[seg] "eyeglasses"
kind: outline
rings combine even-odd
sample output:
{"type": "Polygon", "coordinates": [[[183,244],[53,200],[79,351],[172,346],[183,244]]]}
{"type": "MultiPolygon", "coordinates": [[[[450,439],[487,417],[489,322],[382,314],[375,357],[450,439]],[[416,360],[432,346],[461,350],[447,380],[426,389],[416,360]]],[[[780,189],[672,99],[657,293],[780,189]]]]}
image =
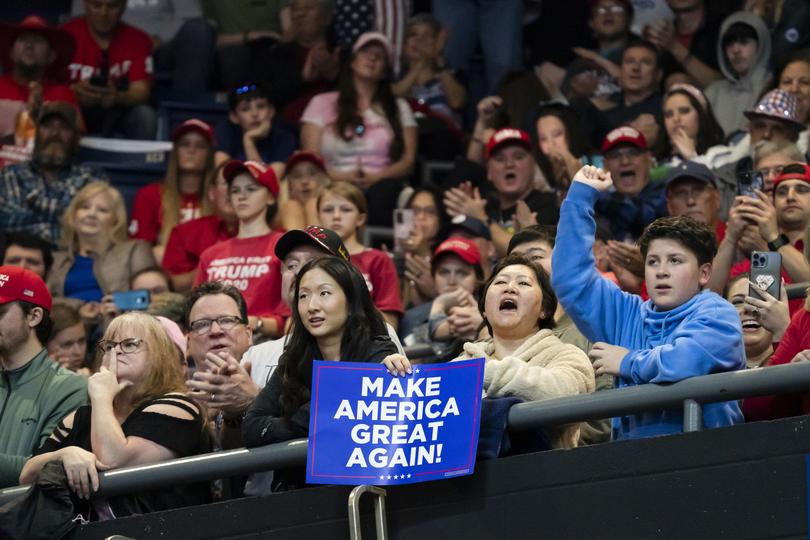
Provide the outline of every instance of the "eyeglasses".
{"type": "Polygon", "coordinates": [[[98,349],[104,353],[108,353],[117,347],[120,347],[121,352],[125,354],[130,354],[138,351],[143,342],[143,340],[136,338],[128,338],[120,341],[106,340],[99,341],[98,349]]]}
{"type": "Polygon", "coordinates": [[[256,91],[258,89],[256,85],[254,84],[247,84],[249,85],[244,85],[233,90],[235,91],[232,92],[238,96],[252,91],[256,91]]]}
{"type": "Polygon", "coordinates": [[[345,133],[346,137],[344,138],[349,141],[355,137],[362,138],[366,131],[366,127],[362,121],[361,121],[352,128],[350,127],[346,127],[345,133]]]}
{"type": "Polygon", "coordinates": [[[199,319],[191,322],[190,327],[191,331],[198,335],[205,335],[211,331],[213,323],[216,322],[222,330],[230,330],[239,324],[244,324],[247,322],[239,316],[226,315],[211,319],[199,319]]]}
{"type": "Polygon", "coordinates": [[[595,9],[595,13],[598,15],[604,15],[610,13],[617,15],[625,12],[625,7],[620,5],[611,5],[609,6],[600,6],[595,9]]]}

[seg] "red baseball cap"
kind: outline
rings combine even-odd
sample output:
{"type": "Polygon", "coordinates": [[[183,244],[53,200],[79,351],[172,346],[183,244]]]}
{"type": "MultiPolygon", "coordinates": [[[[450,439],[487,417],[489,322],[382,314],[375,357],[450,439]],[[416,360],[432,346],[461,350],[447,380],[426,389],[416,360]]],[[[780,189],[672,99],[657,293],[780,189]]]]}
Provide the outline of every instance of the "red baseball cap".
{"type": "Polygon", "coordinates": [[[24,301],[41,307],[48,311],[52,310],[52,297],[44,281],[35,273],[27,269],[16,266],[0,266],[0,304],[5,304],[16,301],[24,301]]]}
{"type": "Polygon", "coordinates": [[[287,161],[285,167],[285,174],[290,172],[296,165],[302,162],[307,162],[311,163],[324,173],[326,173],[326,168],[325,163],[321,156],[315,152],[299,150],[293,153],[287,161]]]}
{"type": "Polygon", "coordinates": [[[786,180],[801,180],[810,184],[810,165],[802,163],[792,163],[784,167],[781,174],[774,180],[774,191],[781,181],[782,182],[786,180]]]}
{"type": "Polygon", "coordinates": [[[618,145],[624,143],[631,144],[643,150],[648,150],[647,141],[640,131],[630,126],[620,126],[610,131],[606,136],[602,145],[602,153],[606,152],[618,145]]]}
{"type": "Polygon", "coordinates": [[[241,173],[246,172],[260,184],[268,188],[273,195],[277,197],[279,193],[279,182],[273,168],[254,161],[248,161],[232,160],[227,162],[223,169],[223,176],[229,185],[237,175],[241,173]]]}
{"type": "Polygon", "coordinates": [[[0,63],[7,72],[11,71],[10,49],[19,36],[25,33],[37,33],[43,36],[49,43],[55,55],[55,60],[47,69],[48,76],[59,81],[67,78],[67,68],[73,56],[75,49],[75,43],[71,34],[62,28],[50,26],[45,19],[35,15],[26,16],[19,24],[10,24],[6,23],[0,24],[0,63]]]}
{"type": "Polygon", "coordinates": [[[473,240],[461,237],[450,237],[439,245],[434,252],[434,260],[444,253],[451,253],[456,255],[469,264],[478,266],[481,262],[481,257],[479,249],[477,245],[473,240]]]}
{"type": "Polygon", "coordinates": [[[485,151],[485,159],[488,159],[496,149],[508,145],[517,145],[525,147],[527,149],[531,149],[532,145],[530,137],[527,132],[513,128],[504,128],[497,131],[492,135],[487,143],[485,151]]]}
{"type": "Polygon", "coordinates": [[[171,138],[172,142],[177,142],[178,139],[189,132],[197,132],[205,138],[211,146],[215,146],[215,132],[212,126],[201,120],[195,118],[187,120],[178,126],[172,131],[171,138]]]}

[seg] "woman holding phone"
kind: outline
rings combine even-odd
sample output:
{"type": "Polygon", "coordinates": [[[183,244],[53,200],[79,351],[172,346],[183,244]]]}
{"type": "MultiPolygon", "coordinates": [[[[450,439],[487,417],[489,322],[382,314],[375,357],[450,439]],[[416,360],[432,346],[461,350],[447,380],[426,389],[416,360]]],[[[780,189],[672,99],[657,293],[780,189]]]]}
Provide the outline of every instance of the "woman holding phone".
{"type": "Polygon", "coordinates": [[[63,214],[62,249],[54,253],[54,263],[48,275],[47,282],[53,296],[68,298],[71,305],[80,306],[80,313],[85,320],[96,320],[106,311],[115,311],[110,294],[115,291],[129,291],[132,277],[145,269],[157,266],[150,245],[144,241],[127,239],[126,209],[120,192],[106,182],[91,182],[81,189],[72,200],[63,214]]]}
{"type": "MultiPolygon", "coordinates": [[[[242,425],[242,439],[247,447],[255,447],[308,436],[311,384],[313,360],[353,362],[378,362],[398,350],[390,339],[381,313],[374,307],[363,277],[348,261],[338,257],[328,256],[307,262],[296,277],[294,303],[291,307],[293,323],[285,350],[280,359],[279,365],[247,413],[242,425]]],[[[303,470],[276,471],[273,491],[293,489],[303,486],[303,470]]]]}

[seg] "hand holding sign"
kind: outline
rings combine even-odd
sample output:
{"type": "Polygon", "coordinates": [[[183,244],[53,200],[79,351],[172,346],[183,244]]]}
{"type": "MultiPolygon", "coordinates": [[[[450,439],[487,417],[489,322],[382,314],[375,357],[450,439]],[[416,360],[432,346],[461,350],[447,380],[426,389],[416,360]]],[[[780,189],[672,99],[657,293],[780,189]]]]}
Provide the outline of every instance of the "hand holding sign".
{"type": "Polygon", "coordinates": [[[410,483],[473,473],[479,427],[484,361],[479,359],[447,364],[411,366],[403,356],[391,355],[386,360],[386,365],[315,361],[313,375],[307,470],[307,483],[376,484],[410,483]],[[410,371],[408,377],[391,377],[385,369],[402,370],[403,375],[410,371]]]}

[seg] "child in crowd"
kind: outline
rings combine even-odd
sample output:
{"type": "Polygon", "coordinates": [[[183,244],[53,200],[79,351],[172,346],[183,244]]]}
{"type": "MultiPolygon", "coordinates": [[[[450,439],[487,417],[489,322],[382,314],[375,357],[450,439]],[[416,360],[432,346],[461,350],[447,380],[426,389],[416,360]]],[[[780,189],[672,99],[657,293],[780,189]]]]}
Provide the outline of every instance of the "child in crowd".
{"type": "Polygon", "coordinates": [[[370,292],[376,306],[383,314],[387,322],[396,329],[403,311],[396,268],[391,258],[384,252],[364,246],[358,238],[367,219],[367,203],[362,191],[355,186],[346,182],[336,182],[324,191],[318,199],[318,208],[320,225],[336,232],[341,238],[349,252],[352,264],[359,269],[366,280],[370,292]]]}
{"type": "Polygon", "coordinates": [[[231,123],[238,127],[240,137],[234,137],[229,148],[223,150],[232,158],[269,164],[273,166],[277,176],[281,176],[284,164],[297,147],[297,141],[293,134],[273,122],[276,111],[266,90],[254,83],[247,83],[231,90],[228,95],[229,117],[231,123]]]}
{"type": "MultiPolygon", "coordinates": [[[[584,166],[576,175],[562,207],[556,244],[567,248],[554,251],[552,258],[552,283],[561,303],[583,334],[594,343],[591,355],[597,375],[605,373],[617,376],[619,387],[651,383],[672,383],[694,376],[746,368],[741,324],[735,309],[716,293],[704,289],[708,283],[717,246],[713,230],[687,217],[660,218],[649,225],[639,241],[645,264],[645,278],[650,298],[646,301],[635,295],[623,292],[613,283],[601,277],[595,266],[592,250],[595,228],[593,207],[600,194],[613,186],[610,174],[596,167],[584,166]]],[[[613,438],[639,438],[680,432],[683,424],[682,409],[669,409],[630,415],[614,419],[613,438]]],[[[732,425],[744,421],[738,403],[734,401],[704,405],[703,421],[707,428],[732,425]]]]}
{"type": "Polygon", "coordinates": [[[201,254],[194,283],[195,287],[206,281],[223,281],[236,287],[243,295],[247,304],[248,322],[253,330],[254,337],[261,340],[271,337],[277,337],[283,333],[284,319],[277,310],[281,303],[280,294],[280,275],[277,264],[273,264],[275,244],[282,235],[270,227],[277,210],[276,202],[279,191],[278,179],[271,168],[255,162],[232,160],[224,166],[223,175],[228,184],[230,200],[239,222],[237,237],[214,244],[201,254]]]}

